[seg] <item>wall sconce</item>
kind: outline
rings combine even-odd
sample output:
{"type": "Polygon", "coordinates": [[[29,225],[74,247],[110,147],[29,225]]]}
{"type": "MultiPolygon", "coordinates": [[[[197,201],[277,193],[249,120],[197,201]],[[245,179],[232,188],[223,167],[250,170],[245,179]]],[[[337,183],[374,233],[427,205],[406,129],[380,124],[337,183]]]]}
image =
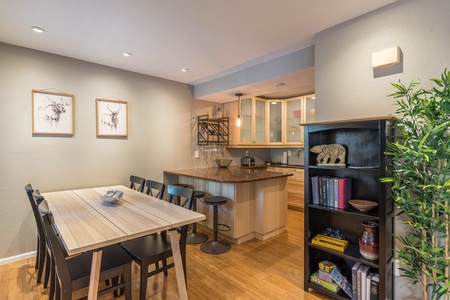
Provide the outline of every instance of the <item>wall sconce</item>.
{"type": "Polygon", "coordinates": [[[384,50],[372,53],[372,67],[373,69],[377,69],[383,67],[393,65],[400,63],[400,48],[397,46],[384,50]]]}
{"type": "Polygon", "coordinates": [[[238,97],[238,115],[236,121],[236,125],[237,127],[241,127],[242,121],[242,119],[240,115],[241,106],[240,97],[244,94],[240,93],[237,93],[234,95],[238,97]]]}

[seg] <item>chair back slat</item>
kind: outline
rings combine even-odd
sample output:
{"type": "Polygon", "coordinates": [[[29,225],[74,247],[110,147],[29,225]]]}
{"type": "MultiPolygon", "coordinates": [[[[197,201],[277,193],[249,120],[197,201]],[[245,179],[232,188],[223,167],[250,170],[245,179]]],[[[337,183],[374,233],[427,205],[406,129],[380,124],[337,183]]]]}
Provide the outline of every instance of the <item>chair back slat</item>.
{"type": "Polygon", "coordinates": [[[146,183],[146,189],[147,187],[146,194],[153,196],[160,199],[163,199],[164,194],[165,190],[165,185],[166,184],[151,180],[147,180],[146,183]]]}
{"type": "Polygon", "coordinates": [[[130,178],[130,188],[136,190],[140,192],[144,192],[145,184],[145,178],[139,177],[140,176],[131,175],[130,178]]]}
{"type": "Polygon", "coordinates": [[[39,190],[33,190],[31,184],[27,184],[25,187],[26,192],[28,196],[31,207],[34,215],[37,228],[39,237],[45,240],[45,235],[40,218],[40,214],[38,210],[38,206],[41,201],[42,201],[43,197],[40,195],[39,190]]]}
{"type": "Polygon", "coordinates": [[[178,186],[170,185],[169,185],[167,189],[167,192],[169,196],[168,198],[168,202],[181,206],[188,209],[192,210],[194,191],[193,189],[178,186]]]}
{"type": "Polygon", "coordinates": [[[41,218],[41,220],[46,236],[51,248],[53,258],[56,266],[56,270],[61,281],[69,282],[72,280],[70,274],[66,261],[66,257],[64,251],[62,247],[62,242],[56,230],[53,215],[49,209],[47,201],[45,199],[39,204],[38,208],[41,218]]]}

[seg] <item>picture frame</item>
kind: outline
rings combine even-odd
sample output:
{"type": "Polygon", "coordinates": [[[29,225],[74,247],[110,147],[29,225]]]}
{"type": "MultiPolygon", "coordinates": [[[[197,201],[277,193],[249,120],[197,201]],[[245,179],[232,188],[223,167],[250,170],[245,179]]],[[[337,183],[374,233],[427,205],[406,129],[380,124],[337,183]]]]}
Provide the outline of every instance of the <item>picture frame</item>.
{"type": "Polygon", "coordinates": [[[128,102],[120,100],[115,100],[100,98],[96,98],[96,133],[98,137],[128,137],[128,102]]]}
{"type": "Polygon", "coordinates": [[[61,92],[57,92],[42,90],[32,90],[32,135],[74,135],[74,117],[75,111],[74,109],[75,99],[74,95],[61,92]]]}

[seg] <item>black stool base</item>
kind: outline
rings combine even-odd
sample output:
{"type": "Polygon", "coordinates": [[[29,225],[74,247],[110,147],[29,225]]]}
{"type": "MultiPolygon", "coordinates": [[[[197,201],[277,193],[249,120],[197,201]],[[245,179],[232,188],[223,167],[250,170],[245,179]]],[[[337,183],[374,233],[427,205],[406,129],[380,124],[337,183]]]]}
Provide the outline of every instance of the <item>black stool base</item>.
{"type": "Polygon", "coordinates": [[[213,241],[208,241],[204,243],[200,246],[200,249],[204,252],[210,254],[220,254],[228,252],[230,250],[231,246],[228,242],[222,240],[218,241],[211,240],[213,241]]]}
{"type": "Polygon", "coordinates": [[[200,244],[208,240],[208,235],[201,233],[196,232],[194,233],[188,233],[186,243],[189,244],[200,244]]]}

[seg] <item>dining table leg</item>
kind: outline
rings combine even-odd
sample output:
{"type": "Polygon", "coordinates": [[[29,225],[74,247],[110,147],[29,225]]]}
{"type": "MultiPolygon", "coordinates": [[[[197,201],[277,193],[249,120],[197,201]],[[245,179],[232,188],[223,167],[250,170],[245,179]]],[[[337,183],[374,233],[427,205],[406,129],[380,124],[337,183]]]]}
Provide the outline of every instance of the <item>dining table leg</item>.
{"type": "Polygon", "coordinates": [[[99,281],[101,264],[102,255],[102,251],[103,250],[100,249],[93,251],[93,256],[91,269],[91,273],[89,285],[88,296],[88,300],[97,300],[98,292],[99,281]]]}
{"type": "Polygon", "coordinates": [[[179,294],[179,297],[181,300],[188,299],[186,284],[184,271],[181,253],[178,237],[176,230],[170,230],[169,233],[172,250],[177,282],[179,294]]]}

